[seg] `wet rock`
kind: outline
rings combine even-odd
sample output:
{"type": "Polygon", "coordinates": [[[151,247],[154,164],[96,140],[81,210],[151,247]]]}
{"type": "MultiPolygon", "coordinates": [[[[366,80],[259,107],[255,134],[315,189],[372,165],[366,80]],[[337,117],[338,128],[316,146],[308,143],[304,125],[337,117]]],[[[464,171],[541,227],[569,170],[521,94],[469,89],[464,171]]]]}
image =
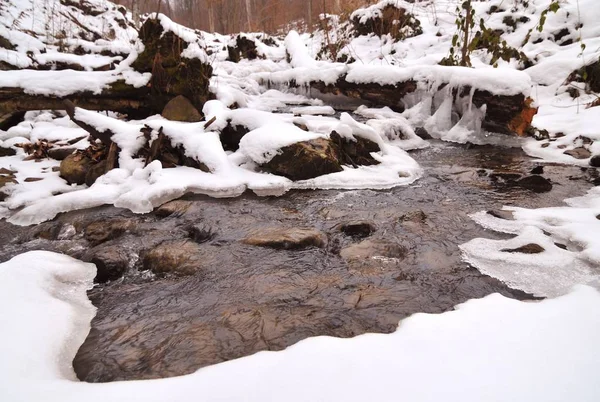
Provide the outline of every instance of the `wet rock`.
{"type": "Polygon", "coordinates": [[[571,156],[576,159],[587,159],[591,157],[591,152],[585,148],[581,147],[579,147],[574,149],[565,151],[564,154],[571,156]]]}
{"type": "Polygon", "coordinates": [[[531,243],[514,249],[503,249],[500,251],[505,252],[513,253],[534,254],[538,254],[543,252],[546,250],[541,246],[535,243],[531,243]]]}
{"type": "Polygon", "coordinates": [[[294,249],[302,249],[310,247],[317,247],[321,248],[325,246],[327,239],[323,233],[315,229],[305,228],[293,228],[289,229],[277,228],[268,228],[253,232],[246,237],[242,242],[246,244],[256,246],[287,250],[294,249]]]}
{"type": "Polygon", "coordinates": [[[4,147],[0,147],[0,157],[11,156],[17,155],[16,154],[16,150],[15,150],[12,148],[4,147]]]}
{"type": "Polygon", "coordinates": [[[94,263],[97,268],[97,274],[95,280],[98,283],[103,283],[118,279],[124,275],[130,263],[130,257],[126,251],[116,246],[101,246],[88,251],[82,258],[83,261],[94,263]]]}
{"type": "Polygon", "coordinates": [[[500,210],[490,210],[486,213],[492,216],[500,219],[509,220],[514,220],[514,214],[512,211],[500,210]]]}
{"type": "Polygon", "coordinates": [[[590,166],[595,167],[600,167],[600,155],[596,155],[592,157],[589,162],[590,166]]]}
{"type": "Polygon", "coordinates": [[[74,148],[61,148],[57,147],[55,148],[50,148],[48,151],[48,156],[53,159],[61,161],[63,160],[72,154],[78,149],[74,148]]]}
{"type": "Polygon", "coordinates": [[[348,236],[358,238],[364,238],[369,236],[373,234],[376,230],[376,226],[373,222],[367,221],[350,221],[352,222],[343,223],[337,226],[336,229],[348,236]]]}
{"type": "Polygon", "coordinates": [[[70,184],[76,184],[80,185],[85,183],[87,174],[93,163],[91,159],[81,154],[72,154],[65,158],[60,165],[60,176],[70,184]]]}
{"type": "Polygon", "coordinates": [[[186,276],[195,274],[208,264],[214,264],[215,262],[213,257],[202,249],[200,245],[188,240],[176,240],[174,241],[167,241],[160,244],[152,249],[145,252],[142,257],[143,265],[144,270],[149,270],[158,275],[173,274],[177,276],[186,276]]]}
{"type": "Polygon", "coordinates": [[[309,141],[299,142],[285,147],[281,149],[279,154],[266,163],[262,167],[272,173],[283,176],[295,181],[311,179],[323,175],[339,172],[343,170],[340,163],[337,148],[328,140],[324,138],[320,138],[309,141]]]}
{"type": "Polygon", "coordinates": [[[521,179],[516,182],[519,186],[537,193],[543,193],[551,191],[553,186],[550,181],[543,177],[538,175],[533,175],[521,179]]]}
{"type": "Polygon", "coordinates": [[[86,175],[85,183],[89,188],[94,184],[97,179],[106,173],[107,162],[108,161],[104,160],[92,165],[91,165],[86,175]]]}
{"type": "Polygon", "coordinates": [[[544,167],[542,166],[537,166],[533,168],[530,173],[536,175],[540,175],[544,173],[544,167]]]}
{"type": "Polygon", "coordinates": [[[422,139],[426,140],[430,140],[433,139],[433,138],[425,128],[421,127],[417,127],[415,130],[415,134],[422,139]]]}
{"type": "Polygon", "coordinates": [[[204,243],[213,239],[216,235],[215,231],[209,226],[205,224],[199,224],[188,227],[187,231],[190,239],[199,244],[204,243]]]}
{"type": "Polygon", "coordinates": [[[164,218],[172,215],[176,216],[180,216],[186,213],[188,209],[192,206],[193,202],[184,200],[175,200],[166,203],[159,207],[155,212],[157,216],[164,218]]]}
{"type": "Polygon", "coordinates": [[[161,114],[166,120],[185,122],[198,122],[202,120],[202,116],[199,112],[186,97],[179,95],[168,102],[161,114]]]}
{"type": "Polygon", "coordinates": [[[124,219],[116,218],[118,219],[102,220],[93,222],[86,227],[84,232],[84,236],[86,240],[93,244],[99,244],[119,237],[128,230],[131,230],[136,226],[132,220],[123,218],[124,219]]]}
{"type": "Polygon", "coordinates": [[[374,257],[380,256],[382,257],[402,259],[407,255],[407,249],[403,245],[384,240],[373,240],[369,239],[357,244],[352,245],[341,250],[340,255],[342,258],[348,261],[368,259],[374,257]]]}
{"type": "Polygon", "coordinates": [[[349,165],[356,167],[360,165],[375,165],[380,163],[370,155],[372,153],[380,152],[379,146],[374,142],[364,138],[356,136],[356,141],[352,141],[348,139],[341,137],[337,132],[333,131],[329,136],[338,149],[339,158],[340,164],[349,165]]]}

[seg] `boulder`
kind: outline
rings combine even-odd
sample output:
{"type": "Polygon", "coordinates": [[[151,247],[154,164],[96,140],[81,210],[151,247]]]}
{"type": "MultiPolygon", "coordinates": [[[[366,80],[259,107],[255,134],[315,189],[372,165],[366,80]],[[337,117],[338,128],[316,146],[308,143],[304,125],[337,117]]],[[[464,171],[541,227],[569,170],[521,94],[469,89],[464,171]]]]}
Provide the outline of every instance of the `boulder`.
{"type": "Polygon", "coordinates": [[[79,153],[69,155],[60,163],[60,176],[70,184],[75,184],[80,185],[86,183],[86,177],[93,163],[93,161],[88,157],[79,153]]]}
{"type": "Polygon", "coordinates": [[[183,276],[192,275],[198,272],[208,264],[215,264],[216,262],[213,253],[209,252],[196,243],[188,240],[177,240],[164,242],[153,248],[143,253],[142,260],[144,270],[149,270],[156,274],[161,276],[171,274],[178,276],[183,276]]]}
{"type": "Polygon", "coordinates": [[[163,110],[161,114],[166,120],[185,122],[198,122],[202,120],[202,115],[198,111],[186,97],[180,95],[169,101],[163,110]]]}
{"type": "Polygon", "coordinates": [[[239,34],[236,39],[235,46],[227,46],[228,54],[228,60],[237,63],[243,58],[250,60],[256,60],[259,56],[257,48],[255,41],[239,34]]]}
{"type": "Polygon", "coordinates": [[[342,258],[348,261],[363,260],[378,256],[392,258],[403,259],[406,255],[408,251],[403,245],[385,240],[375,240],[369,239],[357,244],[354,244],[341,250],[340,255],[342,258]]]}
{"type": "Polygon", "coordinates": [[[339,153],[337,148],[330,140],[323,138],[318,138],[313,140],[296,143],[285,147],[281,149],[279,154],[262,166],[266,170],[272,173],[283,176],[295,181],[301,180],[305,180],[328,174],[339,172],[343,171],[339,158],[339,153]]]}
{"type": "Polygon", "coordinates": [[[287,250],[294,249],[302,249],[310,247],[317,247],[321,248],[326,245],[327,239],[325,234],[315,229],[305,228],[293,228],[289,229],[279,228],[268,228],[255,231],[248,235],[242,242],[246,244],[256,246],[287,250]]]}

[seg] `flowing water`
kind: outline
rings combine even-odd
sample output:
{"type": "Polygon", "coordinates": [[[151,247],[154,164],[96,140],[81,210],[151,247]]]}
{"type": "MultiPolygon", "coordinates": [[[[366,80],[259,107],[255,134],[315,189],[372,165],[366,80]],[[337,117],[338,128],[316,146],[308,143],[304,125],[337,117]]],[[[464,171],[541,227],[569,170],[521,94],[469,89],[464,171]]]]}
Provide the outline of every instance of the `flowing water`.
{"type": "Polygon", "coordinates": [[[30,228],[18,228],[0,221],[0,258],[3,262],[16,254],[36,248],[57,251],[88,260],[99,249],[119,255],[130,263],[123,278],[93,288],[88,295],[98,310],[89,335],[73,363],[80,380],[99,382],[167,377],[190,373],[202,367],[267,350],[280,350],[305,338],[320,335],[350,337],[369,332],[389,333],[396,330],[399,320],[414,313],[441,313],[462,302],[496,292],[518,299],[532,298],[476,271],[462,260],[457,246],[476,237],[499,238],[503,235],[487,231],[473,222],[467,215],[480,210],[498,209],[505,205],[540,207],[560,205],[564,198],[585,194],[595,177],[595,171],[563,166],[545,166],[543,175],[555,184],[550,193],[538,194],[510,184],[519,175],[527,176],[536,164],[518,148],[470,147],[433,141],[431,148],[410,153],[426,171],[423,178],[410,186],[381,191],[295,191],[278,198],[260,198],[249,194],[233,199],[213,199],[201,196],[187,196],[172,215],[158,212],[140,216],[110,206],[63,214],[53,221],[30,228]],[[158,277],[142,270],[143,255],[163,242],[178,240],[192,242],[189,227],[196,226],[205,235],[195,239],[198,252],[193,275],[158,277]],[[313,228],[327,234],[327,245],[299,250],[279,250],[248,245],[241,242],[249,233],[270,228],[313,228]],[[356,220],[372,222],[377,227],[366,247],[377,247],[376,257],[341,258],[340,251],[363,240],[342,234],[337,225],[356,220]],[[91,222],[109,223],[118,220],[127,228],[101,244],[90,243],[83,234],[91,222]]]}

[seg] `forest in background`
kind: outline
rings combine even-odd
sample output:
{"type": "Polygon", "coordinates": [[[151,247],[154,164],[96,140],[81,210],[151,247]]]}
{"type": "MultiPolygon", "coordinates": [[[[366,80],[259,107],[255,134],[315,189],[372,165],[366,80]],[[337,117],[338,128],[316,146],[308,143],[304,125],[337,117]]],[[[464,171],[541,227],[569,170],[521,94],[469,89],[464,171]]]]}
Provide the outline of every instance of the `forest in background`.
{"type": "Polygon", "coordinates": [[[282,29],[291,28],[302,30],[319,22],[319,15],[323,13],[341,14],[350,12],[362,6],[375,3],[375,0],[117,0],[114,2],[125,6],[129,9],[143,13],[155,12],[159,10],[177,22],[186,26],[211,32],[219,32],[224,34],[242,32],[259,32],[276,33],[282,29]]]}

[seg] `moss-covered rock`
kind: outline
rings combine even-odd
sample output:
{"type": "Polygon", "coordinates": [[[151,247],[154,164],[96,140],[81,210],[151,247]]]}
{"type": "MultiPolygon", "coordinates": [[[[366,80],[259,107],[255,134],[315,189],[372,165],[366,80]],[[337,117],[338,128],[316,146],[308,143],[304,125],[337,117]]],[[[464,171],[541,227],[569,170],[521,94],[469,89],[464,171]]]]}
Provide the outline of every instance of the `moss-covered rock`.
{"type": "Polygon", "coordinates": [[[70,184],[75,184],[80,185],[86,183],[86,177],[90,169],[93,165],[93,161],[88,157],[80,153],[68,155],[61,163],[60,166],[60,176],[70,184]]]}
{"type": "Polygon", "coordinates": [[[339,172],[343,170],[339,158],[339,153],[338,149],[330,140],[323,138],[314,139],[314,140],[299,142],[285,147],[281,149],[278,155],[262,166],[263,168],[272,173],[283,176],[295,181],[301,180],[305,180],[328,174],[339,172]]]}

